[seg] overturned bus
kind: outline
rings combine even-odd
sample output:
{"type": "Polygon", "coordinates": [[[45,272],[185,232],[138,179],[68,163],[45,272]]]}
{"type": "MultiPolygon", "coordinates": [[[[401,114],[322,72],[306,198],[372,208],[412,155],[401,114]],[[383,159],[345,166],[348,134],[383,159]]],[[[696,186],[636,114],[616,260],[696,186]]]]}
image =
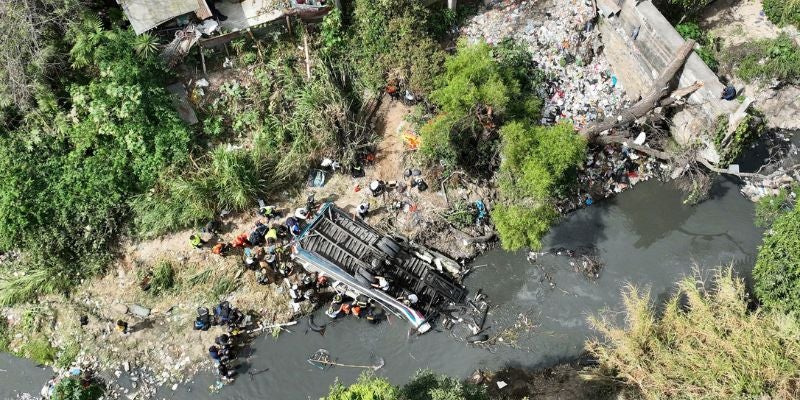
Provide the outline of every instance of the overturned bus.
{"type": "Polygon", "coordinates": [[[430,322],[442,309],[466,303],[467,291],[460,283],[464,271],[457,262],[435,251],[415,245],[401,238],[385,236],[361,220],[354,217],[331,203],[326,203],[293,243],[294,259],[308,271],[324,274],[351,293],[367,296],[393,314],[408,321],[421,334],[432,328],[430,322]],[[377,275],[392,282],[388,288],[379,289],[375,283],[377,275]]]}

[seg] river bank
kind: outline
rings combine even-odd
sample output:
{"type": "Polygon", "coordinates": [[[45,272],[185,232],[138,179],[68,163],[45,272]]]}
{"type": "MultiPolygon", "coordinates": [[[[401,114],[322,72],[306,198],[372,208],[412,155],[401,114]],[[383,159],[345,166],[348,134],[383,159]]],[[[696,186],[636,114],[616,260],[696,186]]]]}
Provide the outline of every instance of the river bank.
{"type": "MultiPolygon", "coordinates": [[[[545,238],[545,247],[575,247],[594,244],[605,266],[598,279],[590,281],[574,271],[566,258],[555,256],[543,256],[531,267],[524,253],[489,252],[475,260],[474,265],[488,265],[477,270],[465,281],[470,290],[484,289],[496,307],[491,310],[489,326],[512,326],[522,314],[534,322],[533,327],[519,335],[516,347],[498,346],[488,350],[457,342],[445,332],[432,332],[418,338],[407,336],[407,327],[398,321],[374,326],[355,320],[345,320],[327,329],[324,336],[309,331],[305,321],[274,340],[267,334],[253,342],[251,356],[242,359],[242,376],[233,384],[222,389],[226,398],[244,399],[267,395],[278,398],[316,398],[324,394],[335,379],[351,383],[361,371],[342,368],[321,371],[307,364],[306,358],[320,348],[326,348],[343,362],[369,362],[372,356],[385,358],[386,365],[377,373],[399,383],[406,381],[417,369],[424,368],[466,379],[476,370],[500,370],[508,366],[521,366],[533,369],[552,366],[581,356],[585,338],[596,335],[586,324],[586,317],[606,308],[619,309],[621,283],[628,282],[650,287],[655,298],[664,298],[671,292],[675,281],[698,266],[705,269],[732,263],[742,276],[748,276],[762,231],[752,225],[753,205],[739,194],[735,184],[725,181],[715,184],[710,200],[693,207],[682,205],[682,194],[671,185],[650,181],[607,201],[571,214],[545,238]],[[251,377],[247,372],[260,373],[251,377]]],[[[202,370],[185,384],[160,387],[155,396],[183,400],[214,397],[208,389],[217,379],[208,370],[202,370]]],[[[13,398],[19,386],[0,381],[1,397],[13,398]]],[[[29,363],[12,364],[28,374],[38,373],[29,363]]],[[[130,387],[129,374],[123,372],[119,381],[130,387]]],[[[44,380],[32,388],[37,392],[44,380]]]]}

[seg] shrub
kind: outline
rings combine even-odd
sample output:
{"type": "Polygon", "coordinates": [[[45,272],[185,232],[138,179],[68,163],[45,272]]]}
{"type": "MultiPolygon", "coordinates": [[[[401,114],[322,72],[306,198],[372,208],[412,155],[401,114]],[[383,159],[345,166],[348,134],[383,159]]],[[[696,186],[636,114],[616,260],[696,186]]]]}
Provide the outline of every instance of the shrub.
{"type": "Polygon", "coordinates": [[[11,340],[11,334],[9,325],[7,317],[0,312],[0,352],[9,352],[9,347],[11,340]]]}
{"type": "Polygon", "coordinates": [[[400,388],[393,385],[386,379],[369,373],[363,373],[356,382],[349,386],[344,386],[338,381],[332,386],[329,394],[324,400],[489,400],[484,387],[461,382],[456,379],[435,373],[429,370],[419,370],[407,384],[400,388]]]}
{"type": "Polygon", "coordinates": [[[170,260],[159,260],[153,268],[152,273],[152,277],[150,281],[150,286],[149,293],[154,296],[157,296],[167,292],[173,288],[175,284],[175,270],[170,260]]]}
{"type": "Polygon", "coordinates": [[[759,80],[777,80],[788,83],[800,82],[800,48],[790,36],[784,34],[774,39],[764,39],[745,44],[742,50],[732,53],[727,57],[733,62],[735,75],[748,82],[759,80]]]}
{"type": "Polygon", "coordinates": [[[70,367],[80,353],[80,345],[74,341],[70,341],[59,351],[56,359],[55,366],[58,368],[65,369],[70,367]]]}
{"type": "Polygon", "coordinates": [[[326,400],[398,400],[400,392],[397,387],[393,386],[386,378],[378,377],[368,373],[363,373],[356,382],[348,386],[343,385],[337,381],[331,388],[326,400]]]}
{"type": "Polygon", "coordinates": [[[87,386],[82,385],[80,379],[73,377],[68,377],[59,381],[56,385],[53,393],[52,400],[98,400],[103,397],[104,389],[98,382],[92,382],[87,386]]]}
{"type": "Polygon", "coordinates": [[[779,217],[792,210],[794,204],[797,196],[797,189],[793,192],[782,187],[778,194],[765,196],[758,200],[755,207],[755,225],[764,228],[770,227],[779,217]]]}
{"type": "Polygon", "coordinates": [[[438,45],[426,33],[424,28],[430,12],[420,0],[352,0],[352,15],[343,16],[343,20],[348,21],[346,28],[347,45],[343,46],[341,58],[354,69],[357,89],[375,92],[384,88],[388,78],[394,78],[406,83],[410,89],[417,93],[427,93],[432,90],[433,80],[440,70],[443,59],[443,54],[438,45]]]}
{"type": "Polygon", "coordinates": [[[596,374],[629,384],[645,399],[746,399],[754,398],[793,399],[800,396],[797,377],[800,372],[800,328],[796,320],[782,314],[758,310],[750,311],[745,285],[742,279],[734,277],[731,268],[717,272],[713,282],[706,283],[688,276],[679,283],[677,293],[670,297],[659,313],[653,308],[650,293],[629,285],[623,292],[625,326],[618,326],[620,316],[616,313],[590,318],[591,324],[603,335],[604,339],[591,339],[586,347],[599,363],[596,374]]]}
{"type": "Polygon", "coordinates": [[[714,40],[706,33],[702,31],[697,23],[693,22],[683,22],[675,26],[677,32],[685,39],[690,39],[695,40],[699,47],[694,50],[698,55],[711,70],[717,72],[719,64],[714,54],[714,40]]]}
{"type": "Polygon", "coordinates": [[[800,316],[800,272],[800,209],[796,204],[794,209],[778,217],[763,239],[763,243],[759,248],[755,267],[753,272],[755,293],[760,301],[765,307],[800,316]]]}
{"type": "Polygon", "coordinates": [[[504,126],[500,131],[503,143],[502,148],[502,160],[499,173],[499,196],[501,204],[494,207],[492,217],[504,249],[515,250],[523,247],[540,248],[542,239],[558,216],[553,204],[556,198],[564,192],[574,177],[577,169],[584,161],[586,142],[580,135],[576,134],[571,124],[563,123],[550,127],[529,127],[522,123],[513,122],[504,126]]]}
{"type": "Polygon", "coordinates": [[[50,365],[56,358],[56,350],[50,343],[48,339],[41,335],[37,334],[27,339],[27,341],[22,345],[18,351],[18,354],[26,358],[30,359],[39,364],[46,365],[50,365]]]}
{"type": "Polygon", "coordinates": [[[770,21],[779,26],[792,25],[800,29],[800,0],[763,0],[763,8],[766,15],[770,21]]]}
{"type": "Polygon", "coordinates": [[[401,388],[400,397],[405,400],[488,400],[488,396],[483,386],[464,383],[454,378],[435,373],[429,370],[420,370],[412,377],[410,381],[401,388]]]}

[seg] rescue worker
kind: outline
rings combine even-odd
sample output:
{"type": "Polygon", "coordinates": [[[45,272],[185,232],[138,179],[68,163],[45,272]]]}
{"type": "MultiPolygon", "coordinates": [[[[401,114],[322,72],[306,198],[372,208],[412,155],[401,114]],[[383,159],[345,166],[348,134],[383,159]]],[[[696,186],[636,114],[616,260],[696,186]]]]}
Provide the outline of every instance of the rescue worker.
{"type": "Polygon", "coordinates": [[[267,232],[265,236],[265,239],[268,244],[273,243],[277,243],[278,239],[278,232],[277,228],[275,224],[272,224],[267,232]]]}
{"type": "Polygon", "coordinates": [[[293,217],[289,217],[286,221],[286,225],[289,231],[292,236],[297,236],[301,233],[301,229],[299,224],[297,220],[293,217]]]}
{"type": "Polygon", "coordinates": [[[119,320],[116,323],[116,330],[120,332],[121,334],[126,335],[129,333],[129,329],[127,321],[119,320]]]}
{"type": "Polygon", "coordinates": [[[218,347],[214,345],[211,345],[208,350],[210,358],[211,358],[215,365],[217,365],[221,362],[218,347]]]}
{"type": "Polygon", "coordinates": [[[228,255],[231,247],[231,245],[227,243],[222,242],[215,244],[212,248],[212,253],[224,257],[228,255]]]}
{"type": "Polygon", "coordinates": [[[371,194],[375,197],[382,195],[385,191],[385,183],[381,180],[373,180],[369,185],[369,187],[371,194]]]}
{"type": "Polygon", "coordinates": [[[199,234],[192,234],[189,239],[190,245],[195,248],[200,248],[202,247],[204,243],[202,239],[199,234]]]}
{"type": "Polygon", "coordinates": [[[245,246],[249,244],[248,241],[248,237],[246,233],[242,233],[237,236],[236,236],[232,242],[232,247],[236,248],[240,248],[245,246]]]}
{"type": "Polygon", "coordinates": [[[359,216],[362,219],[366,217],[369,211],[369,207],[370,207],[369,203],[363,202],[358,205],[357,211],[359,216]]]}

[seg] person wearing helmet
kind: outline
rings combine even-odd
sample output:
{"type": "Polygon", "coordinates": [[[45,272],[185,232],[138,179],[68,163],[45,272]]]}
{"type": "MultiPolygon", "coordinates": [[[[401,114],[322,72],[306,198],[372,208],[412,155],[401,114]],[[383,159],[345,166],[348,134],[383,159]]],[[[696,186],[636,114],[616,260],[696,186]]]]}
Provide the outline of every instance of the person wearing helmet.
{"type": "Polygon", "coordinates": [[[295,210],[295,215],[294,213],[295,218],[299,219],[300,220],[307,220],[309,213],[308,215],[308,210],[304,207],[300,207],[295,210]]]}
{"type": "Polygon", "coordinates": [[[298,220],[293,217],[289,217],[286,221],[286,226],[292,236],[297,236],[301,233],[301,229],[298,220]]]}

